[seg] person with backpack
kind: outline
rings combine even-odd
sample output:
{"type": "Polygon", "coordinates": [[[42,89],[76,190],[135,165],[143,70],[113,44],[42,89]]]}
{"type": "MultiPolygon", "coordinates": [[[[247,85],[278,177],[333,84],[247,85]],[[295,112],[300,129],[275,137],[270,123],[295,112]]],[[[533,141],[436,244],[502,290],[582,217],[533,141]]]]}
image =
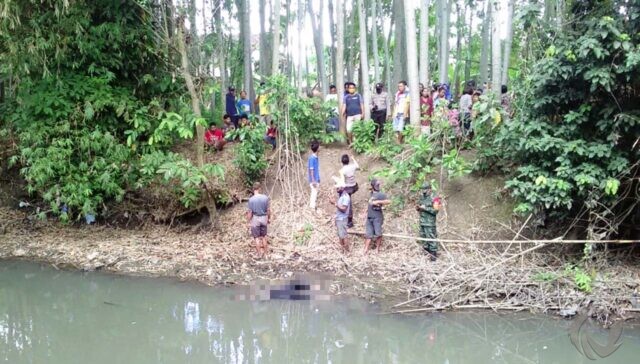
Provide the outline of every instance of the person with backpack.
{"type": "Polygon", "coordinates": [[[347,93],[344,97],[342,106],[341,115],[345,117],[347,137],[349,147],[351,147],[353,140],[353,133],[352,135],[353,128],[356,122],[361,121],[364,111],[364,99],[360,94],[356,92],[356,84],[352,82],[347,82],[347,93]]]}

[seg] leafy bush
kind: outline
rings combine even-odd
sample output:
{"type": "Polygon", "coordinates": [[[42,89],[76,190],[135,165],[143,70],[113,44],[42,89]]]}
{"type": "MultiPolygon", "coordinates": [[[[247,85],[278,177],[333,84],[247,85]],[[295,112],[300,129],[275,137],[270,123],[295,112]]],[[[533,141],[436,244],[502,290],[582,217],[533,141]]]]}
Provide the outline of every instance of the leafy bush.
{"type": "MultiPolygon", "coordinates": [[[[618,11],[626,2],[612,1],[608,2],[576,2],[571,10],[571,16],[579,17],[580,21],[569,22],[553,43],[548,45],[544,57],[538,61],[516,91],[515,118],[499,125],[490,154],[494,158],[501,158],[513,161],[520,166],[506,185],[512,194],[521,201],[516,210],[523,213],[544,210],[555,212],[561,216],[569,216],[576,208],[586,207],[594,212],[593,216],[628,209],[638,202],[618,195],[620,190],[631,188],[638,175],[637,137],[640,133],[640,46],[640,10],[637,6],[627,7],[624,15],[618,11]]],[[[609,232],[610,221],[599,227],[609,232]]]]}
{"type": "Polygon", "coordinates": [[[167,180],[182,188],[181,201],[190,205],[197,197],[197,187],[208,176],[219,176],[221,172],[215,165],[196,170],[188,161],[163,152],[179,140],[193,137],[194,126],[205,121],[201,118],[195,118],[180,97],[184,92],[183,85],[173,80],[170,72],[165,68],[151,21],[140,20],[141,5],[134,2],[97,1],[81,1],[17,2],[0,16],[0,50],[0,63],[12,70],[16,80],[20,80],[14,97],[7,100],[3,108],[4,116],[18,136],[18,153],[10,161],[21,165],[21,172],[27,182],[28,193],[39,195],[50,206],[50,210],[65,220],[102,212],[109,201],[120,201],[131,186],[144,186],[160,170],[167,180]]]}
{"type": "Polygon", "coordinates": [[[240,145],[235,148],[235,157],[234,162],[238,167],[244,173],[247,186],[251,186],[252,183],[261,179],[268,166],[265,156],[264,130],[260,127],[255,127],[244,127],[233,131],[229,133],[229,137],[236,138],[240,141],[240,145]]]}
{"type": "Polygon", "coordinates": [[[352,146],[355,152],[360,153],[364,153],[369,151],[373,148],[375,137],[376,124],[371,120],[364,120],[355,123],[353,127],[353,142],[352,146]]]}

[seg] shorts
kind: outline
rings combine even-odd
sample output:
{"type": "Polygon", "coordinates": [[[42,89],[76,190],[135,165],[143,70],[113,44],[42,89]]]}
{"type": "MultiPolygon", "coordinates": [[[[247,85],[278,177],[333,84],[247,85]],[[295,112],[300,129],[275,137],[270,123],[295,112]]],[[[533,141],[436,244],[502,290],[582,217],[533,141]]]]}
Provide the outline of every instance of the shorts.
{"type": "Polygon", "coordinates": [[[336,219],[336,224],[338,236],[341,240],[347,237],[347,226],[348,222],[347,219],[336,219]]]}
{"type": "Polygon", "coordinates": [[[404,128],[405,121],[404,114],[402,113],[395,115],[393,121],[393,130],[397,132],[402,132],[404,128]]]}
{"type": "Polygon", "coordinates": [[[377,238],[382,236],[382,232],[383,218],[377,217],[375,218],[367,218],[365,225],[365,238],[370,239],[377,238]]]}
{"type": "Polygon", "coordinates": [[[264,216],[253,216],[250,224],[252,237],[255,238],[265,237],[267,234],[267,227],[268,219],[266,215],[264,216]]]}
{"type": "Polygon", "coordinates": [[[346,131],[350,133],[352,132],[354,124],[358,121],[362,120],[362,114],[357,114],[359,115],[347,116],[346,121],[346,131]]]}

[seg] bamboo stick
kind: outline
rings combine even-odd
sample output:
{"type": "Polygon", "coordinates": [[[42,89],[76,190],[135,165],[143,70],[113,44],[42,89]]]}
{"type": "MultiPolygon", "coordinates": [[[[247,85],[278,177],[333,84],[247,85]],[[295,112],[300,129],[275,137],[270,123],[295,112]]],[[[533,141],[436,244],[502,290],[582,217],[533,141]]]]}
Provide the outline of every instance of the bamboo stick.
{"type": "MultiPolygon", "coordinates": [[[[415,240],[416,241],[434,241],[442,243],[463,243],[486,244],[494,244],[523,243],[534,243],[557,244],[572,244],[595,243],[608,243],[625,244],[640,243],[640,240],[569,240],[555,239],[549,240],[542,239],[520,240],[475,240],[453,239],[430,239],[411,236],[398,234],[384,234],[381,236],[391,238],[415,240]]],[[[365,235],[365,233],[361,231],[349,231],[348,234],[359,235],[365,235]]]]}

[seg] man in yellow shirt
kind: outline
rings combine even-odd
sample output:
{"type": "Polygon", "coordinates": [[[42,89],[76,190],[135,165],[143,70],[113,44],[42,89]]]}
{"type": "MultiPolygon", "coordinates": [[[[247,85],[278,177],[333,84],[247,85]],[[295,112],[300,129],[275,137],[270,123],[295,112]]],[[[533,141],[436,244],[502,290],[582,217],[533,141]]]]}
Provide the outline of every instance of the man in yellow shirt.
{"type": "Polygon", "coordinates": [[[255,104],[259,109],[259,120],[267,125],[269,125],[271,121],[271,116],[267,102],[268,94],[264,88],[266,83],[262,82],[261,81],[259,89],[260,94],[256,97],[255,104]]]}

